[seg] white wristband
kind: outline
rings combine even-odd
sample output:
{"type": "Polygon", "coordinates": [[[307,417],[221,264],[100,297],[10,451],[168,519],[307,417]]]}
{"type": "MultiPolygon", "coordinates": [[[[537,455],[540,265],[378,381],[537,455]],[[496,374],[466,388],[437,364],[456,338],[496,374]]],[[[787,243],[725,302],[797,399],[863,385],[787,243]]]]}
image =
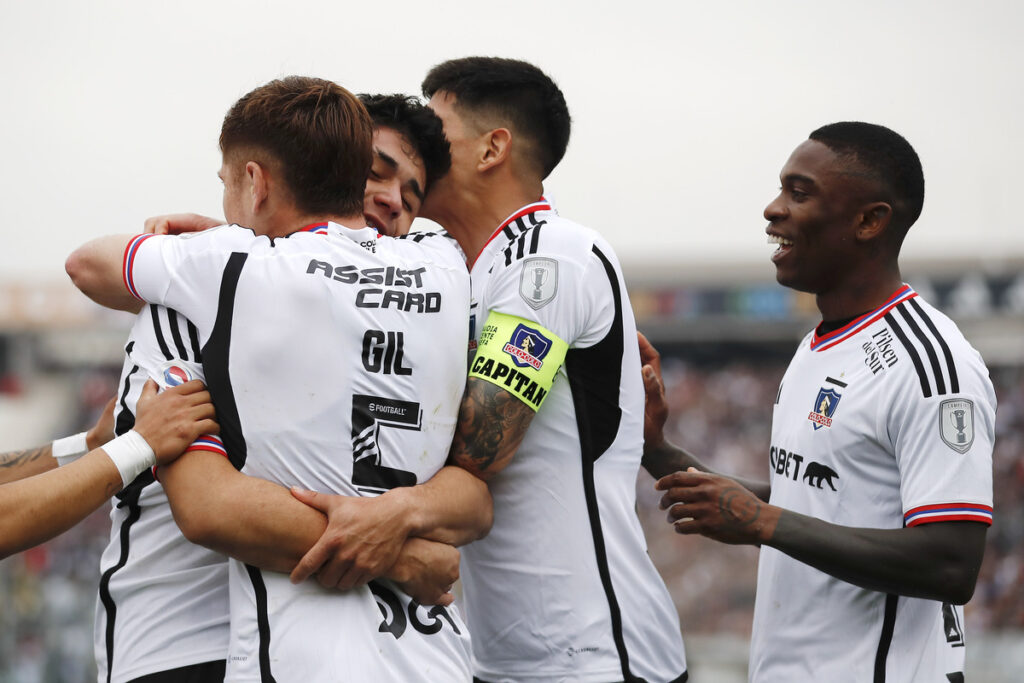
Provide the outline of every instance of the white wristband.
{"type": "Polygon", "coordinates": [[[85,455],[88,451],[86,436],[86,432],[82,432],[77,434],[53,441],[51,448],[52,455],[57,461],[59,466],[64,466],[72,462],[85,455]]]}
{"type": "Polygon", "coordinates": [[[116,438],[102,447],[118,469],[121,475],[123,486],[130,484],[140,473],[156,464],[155,453],[143,437],[134,430],[130,431],[116,438]]]}

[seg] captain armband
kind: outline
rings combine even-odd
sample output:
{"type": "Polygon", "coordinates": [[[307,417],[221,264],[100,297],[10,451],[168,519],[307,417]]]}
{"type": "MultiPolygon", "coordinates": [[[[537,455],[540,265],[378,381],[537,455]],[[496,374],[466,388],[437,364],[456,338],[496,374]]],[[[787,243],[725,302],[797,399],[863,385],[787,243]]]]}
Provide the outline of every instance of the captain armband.
{"type": "Polygon", "coordinates": [[[481,331],[478,348],[469,373],[469,377],[476,377],[504,388],[535,411],[539,409],[552,386],[558,370],[564,361],[569,345],[553,333],[537,324],[518,317],[491,311],[481,331]]]}

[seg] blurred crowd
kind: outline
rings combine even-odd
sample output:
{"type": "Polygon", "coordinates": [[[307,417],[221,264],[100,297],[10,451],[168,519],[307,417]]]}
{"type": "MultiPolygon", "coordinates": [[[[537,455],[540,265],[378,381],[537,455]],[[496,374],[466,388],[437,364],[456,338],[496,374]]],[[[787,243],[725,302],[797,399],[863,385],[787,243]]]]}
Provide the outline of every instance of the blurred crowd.
{"type": "MultiPolygon", "coordinates": [[[[715,469],[763,480],[767,478],[771,412],[774,398],[785,369],[785,363],[732,362],[716,367],[691,364],[675,358],[663,358],[666,392],[670,410],[665,434],[671,441],[685,447],[715,469]]],[[[986,552],[974,597],[965,610],[969,632],[1024,628],[1024,367],[993,367],[989,369],[998,398],[996,447],[993,458],[995,521],[988,534],[986,552]]],[[[661,571],[677,605],[685,632],[749,634],[756,580],[757,550],[747,547],[728,546],[703,539],[676,535],[657,505],[660,495],[653,490],[653,480],[643,472],[638,483],[639,508],[652,557],[661,571]]]]}
{"type": "MultiPolygon", "coordinates": [[[[67,534],[50,543],[0,562],[0,683],[79,682],[96,680],[92,658],[92,622],[98,582],[98,560],[109,534],[108,508],[104,508],[67,534]]],[[[666,430],[669,439],[687,448],[719,470],[761,479],[766,477],[772,403],[786,365],[782,361],[694,363],[666,356],[663,363],[670,414],[666,430]]],[[[638,508],[653,560],[661,571],[680,613],[684,633],[748,635],[751,623],[758,551],[752,547],[726,546],[702,538],[676,535],[659,508],[653,480],[642,471],[638,484],[638,508]]],[[[968,633],[1024,628],[1024,367],[990,369],[998,398],[996,451],[994,455],[995,523],[988,535],[988,545],[975,596],[967,609],[968,633]]],[[[80,397],[78,415],[69,416],[65,434],[91,426],[117,382],[112,372],[84,374],[73,382],[80,397]]],[[[2,449],[28,444],[0,444],[2,449]]]]}

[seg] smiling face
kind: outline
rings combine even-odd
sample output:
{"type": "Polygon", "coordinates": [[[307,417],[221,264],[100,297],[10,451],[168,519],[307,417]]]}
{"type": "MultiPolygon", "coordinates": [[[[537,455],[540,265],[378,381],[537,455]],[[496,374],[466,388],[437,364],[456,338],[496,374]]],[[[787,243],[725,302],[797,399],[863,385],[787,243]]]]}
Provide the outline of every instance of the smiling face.
{"type": "Polygon", "coordinates": [[[363,212],[367,225],[376,229],[381,233],[392,237],[407,234],[414,218],[418,215],[423,199],[426,182],[426,170],[423,162],[413,145],[403,136],[391,128],[376,127],[373,138],[373,162],[371,171],[366,183],[363,212]]]}
{"type": "Polygon", "coordinates": [[[763,211],[768,223],[769,243],[779,245],[772,257],[778,282],[795,290],[820,294],[827,293],[843,282],[845,274],[856,268],[858,253],[856,246],[856,232],[869,183],[849,159],[840,156],[819,141],[807,140],[795,149],[780,174],[781,186],[780,193],[763,211]]]}

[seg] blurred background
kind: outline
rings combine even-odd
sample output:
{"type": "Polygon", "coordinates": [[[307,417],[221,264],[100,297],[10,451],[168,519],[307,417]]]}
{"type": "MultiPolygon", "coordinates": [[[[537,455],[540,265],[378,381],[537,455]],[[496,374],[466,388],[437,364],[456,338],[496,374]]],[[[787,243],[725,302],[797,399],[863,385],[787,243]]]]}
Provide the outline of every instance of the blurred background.
{"type": "MultiPolygon", "coordinates": [[[[0,1],[0,231],[0,451],[28,447],[86,428],[114,390],[129,319],[97,308],[73,291],[63,274],[63,260],[73,247],[100,233],[137,231],[147,216],[184,210],[220,216],[217,135],[224,112],[242,93],[277,76],[299,73],[334,79],[355,92],[415,92],[432,64],[473,53],[529,59],[551,74],[565,92],[574,120],[569,152],[544,186],[563,215],[602,231],[624,264],[638,322],[662,351],[671,407],[670,437],[724,470],[765,477],[772,397],[795,345],[817,321],[812,300],[775,285],[761,212],[777,191],[779,171],[793,148],[824,122],[855,119],[885,124],[904,134],[920,153],[928,186],[924,212],[903,246],[904,278],[954,319],[988,362],[999,399],[995,458],[996,512],[979,586],[967,611],[968,681],[1019,681],[1024,664],[1024,308],[1024,231],[1017,206],[1024,144],[1018,122],[1024,106],[1024,5],[1014,0],[967,3],[950,0],[775,0],[640,0],[628,3],[605,0],[345,3],[304,0],[180,0],[174,4],[112,0],[0,1]]],[[[54,542],[0,562],[0,683],[94,681],[90,640],[100,553],[110,526],[103,511],[54,542]]],[[[757,552],[676,535],[663,519],[649,478],[641,473],[637,496],[651,551],[680,611],[695,683],[744,681],[757,552]]]]}

